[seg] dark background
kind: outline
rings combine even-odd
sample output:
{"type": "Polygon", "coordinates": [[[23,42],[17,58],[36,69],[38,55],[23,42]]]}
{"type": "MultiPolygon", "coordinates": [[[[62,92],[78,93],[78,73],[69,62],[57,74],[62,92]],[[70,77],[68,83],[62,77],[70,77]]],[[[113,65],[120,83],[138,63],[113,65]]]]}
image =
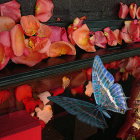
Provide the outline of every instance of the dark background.
{"type": "MultiPolygon", "coordinates": [[[[118,16],[118,12],[120,4],[120,1],[128,5],[132,3],[132,2],[137,4],[137,6],[140,6],[140,1],[138,0],[52,0],[54,4],[54,12],[52,18],[48,21],[51,22],[56,22],[56,18],[58,17],[60,18],[62,22],[67,22],[71,21],[76,17],[87,16],[88,20],[115,20],[119,19],[118,16]]],[[[34,11],[36,0],[17,0],[21,5],[21,9],[22,15],[25,15],[34,14],[34,11]]],[[[10,0],[0,0],[0,3],[3,3],[8,1],[10,0]]],[[[126,19],[130,19],[129,15],[126,19]]]]}

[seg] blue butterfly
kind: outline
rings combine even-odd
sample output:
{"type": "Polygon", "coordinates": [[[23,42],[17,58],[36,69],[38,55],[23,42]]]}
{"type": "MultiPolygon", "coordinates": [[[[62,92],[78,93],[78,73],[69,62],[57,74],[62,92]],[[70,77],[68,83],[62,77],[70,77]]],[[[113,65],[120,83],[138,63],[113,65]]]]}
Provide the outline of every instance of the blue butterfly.
{"type": "Polygon", "coordinates": [[[96,103],[96,105],[93,104],[88,102],[77,99],[67,97],[59,96],[54,96],[48,97],[48,99],[59,105],[72,115],[76,115],[77,118],[83,122],[84,122],[92,126],[97,127],[103,129],[107,127],[107,124],[105,120],[104,115],[108,118],[112,118],[111,117],[107,112],[107,110],[112,110],[110,111],[117,112],[123,114],[128,110],[127,104],[126,102],[126,98],[124,94],[123,90],[120,84],[116,83],[114,83],[114,77],[107,71],[102,62],[99,56],[95,56],[93,64],[92,72],[92,76],[93,92],[96,103]]]}

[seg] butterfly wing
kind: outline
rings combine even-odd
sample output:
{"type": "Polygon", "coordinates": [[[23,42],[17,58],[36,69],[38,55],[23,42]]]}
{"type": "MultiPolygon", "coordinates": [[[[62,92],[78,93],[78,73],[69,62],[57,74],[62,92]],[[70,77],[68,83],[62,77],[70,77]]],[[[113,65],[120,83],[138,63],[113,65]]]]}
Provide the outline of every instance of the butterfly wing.
{"type": "Polygon", "coordinates": [[[118,83],[114,84],[114,80],[113,75],[106,70],[99,56],[96,56],[94,60],[92,72],[92,78],[93,86],[94,96],[97,104],[104,108],[105,109],[120,113],[125,113],[125,111],[129,108],[127,108],[125,95],[124,95],[122,87],[118,83]]]}
{"type": "Polygon", "coordinates": [[[102,94],[105,94],[106,90],[111,86],[112,86],[114,82],[114,78],[105,68],[99,56],[97,54],[94,59],[92,71],[92,79],[94,94],[95,99],[97,104],[100,105],[101,103],[102,94]]]}
{"type": "Polygon", "coordinates": [[[73,115],[76,115],[77,118],[83,122],[84,122],[92,126],[93,126],[104,129],[104,128],[108,127],[107,126],[106,122],[101,111],[99,111],[95,105],[81,100],[71,98],[67,97],[59,96],[51,96],[49,97],[48,98],[48,99],[57,104],[63,108],[68,112],[73,115]]]}

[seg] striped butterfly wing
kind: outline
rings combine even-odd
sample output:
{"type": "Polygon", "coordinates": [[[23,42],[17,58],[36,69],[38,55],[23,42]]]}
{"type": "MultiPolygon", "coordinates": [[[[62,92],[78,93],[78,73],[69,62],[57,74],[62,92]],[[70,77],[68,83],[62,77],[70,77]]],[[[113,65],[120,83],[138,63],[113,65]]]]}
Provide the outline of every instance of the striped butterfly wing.
{"type": "Polygon", "coordinates": [[[95,56],[95,58],[93,64],[92,75],[92,79],[94,95],[96,102],[99,105],[105,109],[110,110],[114,112],[123,113],[128,109],[127,107],[125,95],[124,96],[123,90],[120,84],[116,83],[114,85],[114,80],[113,75],[106,70],[99,56],[95,56]]]}
{"type": "Polygon", "coordinates": [[[102,113],[95,105],[85,101],[80,100],[67,97],[59,96],[52,96],[48,97],[48,99],[57,104],[63,108],[68,112],[73,115],[76,115],[77,119],[79,119],[79,120],[88,124],[95,127],[101,128],[103,129],[107,127],[107,126],[106,122],[102,113]]]}

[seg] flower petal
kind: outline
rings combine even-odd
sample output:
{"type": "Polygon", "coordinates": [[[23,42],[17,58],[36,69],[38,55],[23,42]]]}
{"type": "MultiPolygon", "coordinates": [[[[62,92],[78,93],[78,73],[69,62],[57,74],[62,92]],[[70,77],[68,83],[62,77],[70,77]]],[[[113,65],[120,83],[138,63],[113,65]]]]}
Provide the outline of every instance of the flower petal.
{"type": "Polygon", "coordinates": [[[129,7],[129,13],[132,19],[135,19],[136,14],[136,10],[137,6],[135,3],[131,3],[129,7]]]}
{"type": "Polygon", "coordinates": [[[8,17],[6,17],[2,16],[4,17],[0,16],[0,32],[3,31],[9,31],[15,26],[15,22],[12,18],[8,17]]]}
{"type": "Polygon", "coordinates": [[[24,64],[30,67],[31,67],[35,65],[41,61],[42,59],[42,54],[41,54],[37,52],[33,52],[31,48],[28,48],[28,49],[30,53],[28,56],[24,56],[24,55],[16,57],[13,57],[12,60],[14,63],[19,64],[24,64]]]}
{"type": "Polygon", "coordinates": [[[83,24],[83,25],[73,32],[72,37],[75,43],[82,49],[88,52],[95,52],[96,51],[95,47],[91,44],[90,45],[89,37],[90,31],[86,24],[83,24]]]}
{"type": "Polygon", "coordinates": [[[19,21],[21,16],[20,9],[19,10],[20,6],[21,5],[17,2],[16,1],[16,0],[15,0],[1,4],[0,5],[0,12],[1,16],[5,16],[10,17],[14,20],[16,21],[14,22],[18,22],[19,21]]]}
{"type": "Polygon", "coordinates": [[[108,45],[112,46],[116,46],[117,44],[117,40],[113,32],[110,28],[111,27],[107,27],[105,28],[104,29],[104,33],[107,39],[108,43],[108,45]]]}
{"type": "Polygon", "coordinates": [[[51,44],[50,39],[49,39],[45,37],[41,38],[41,37],[32,36],[34,37],[30,37],[29,42],[29,46],[32,47],[33,51],[37,51],[41,53],[47,53],[47,49],[49,48],[51,44]]]}
{"type": "Polygon", "coordinates": [[[121,45],[122,45],[122,42],[121,33],[119,29],[117,29],[112,32],[114,33],[116,40],[117,38],[117,43],[121,45]]]}
{"type": "Polygon", "coordinates": [[[11,37],[11,42],[13,51],[15,55],[16,56],[20,56],[24,53],[25,45],[25,41],[24,34],[22,28],[20,24],[16,24],[12,29],[10,33],[11,37]]]}
{"type": "Polygon", "coordinates": [[[52,31],[50,27],[50,26],[40,23],[40,27],[36,34],[38,37],[45,37],[49,38],[51,35],[52,31]]]}
{"type": "Polygon", "coordinates": [[[105,37],[103,32],[101,31],[96,31],[95,34],[95,45],[102,48],[106,48],[107,41],[106,37],[105,37]]]}
{"type": "Polygon", "coordinates": [[[51,57],[55,57],[63,55],[76,55],[76,51],[75,47],[71,44],[67,42],[63,41],[57,41],[59,42],[55,42],[51,44],[47,51],[48,56],[51,57]]]}
{"type": "Polygon", "coordinates": [[[53,0],[37,0],[35,8],[35,14],[36,18],[42,22],[46,22],[51,18],[53,13],[54,5],[52,1],[53,0]]]}
{"type": "Polygon", "coordinates": [[[22,27],[24,31],[27,36],[32,36],[36,33],[40,26],[40,24],[38,20],[32,15],[28,15],[26,16],[22,16],[20,22],[22,27]]]}
{"type": "Polygon", "coordinates": [[[121,1],[120,4],[119,15],[118,13],[119,17],[119,18],[124,19],[125,19],[129,11],[129,9],[127,5],[122,3],[121,1]]]}

